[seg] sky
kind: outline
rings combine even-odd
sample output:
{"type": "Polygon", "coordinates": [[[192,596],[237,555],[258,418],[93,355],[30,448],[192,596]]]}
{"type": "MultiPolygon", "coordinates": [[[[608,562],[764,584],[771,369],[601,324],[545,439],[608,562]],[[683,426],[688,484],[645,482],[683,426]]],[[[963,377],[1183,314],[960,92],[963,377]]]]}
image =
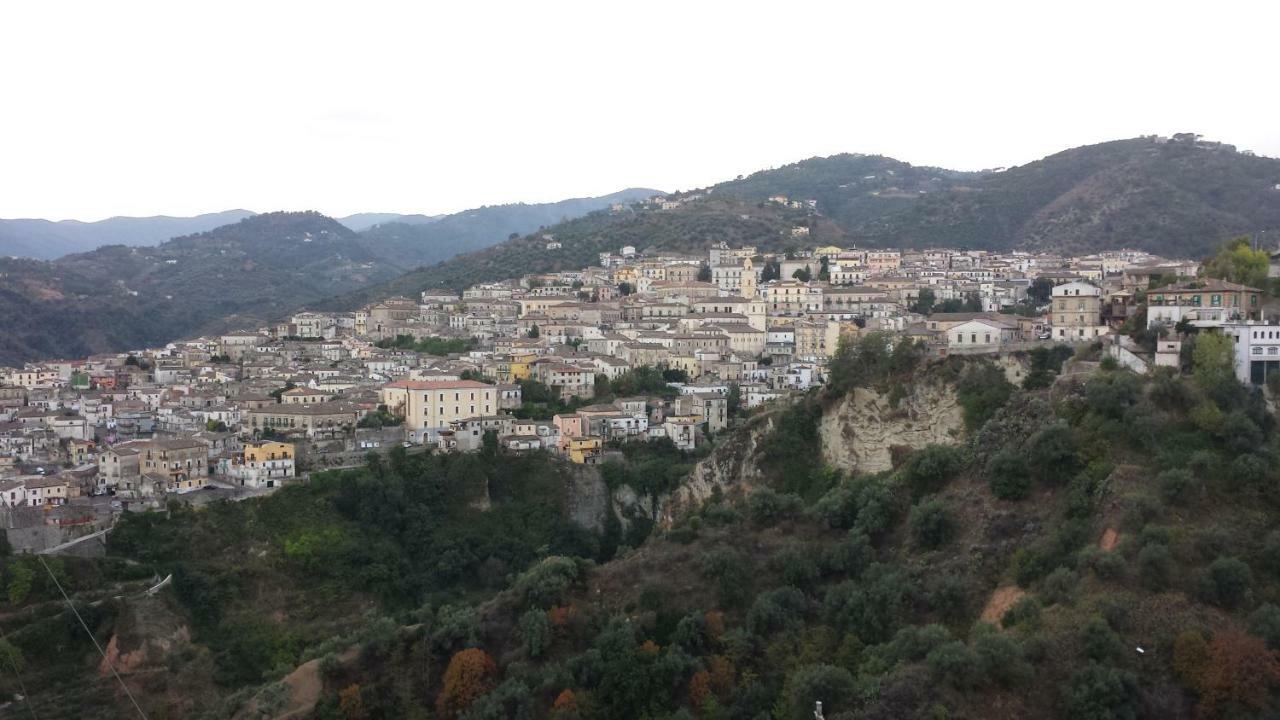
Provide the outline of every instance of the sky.
{"type": "Polygon", "coordinates": [[[1122,137],[1191,131],[1262,154],[1280,157],[1280,100],[1273,32],[1280,24],[1280,2],[926,2],[681,1],[611,2],[289,2],[70,2],[44,1],[0,4],[0,216],[92,220],[115,215],[192,214],[237,208],[259,211],[312,209],[336,216],[365,211],[438,214],[489,204],[599,195],[627,187],[689,189],[817,155],[853,152],[884,154],[913,163],[969,170],[1022,164],[1066,148],[1122,137]]]}

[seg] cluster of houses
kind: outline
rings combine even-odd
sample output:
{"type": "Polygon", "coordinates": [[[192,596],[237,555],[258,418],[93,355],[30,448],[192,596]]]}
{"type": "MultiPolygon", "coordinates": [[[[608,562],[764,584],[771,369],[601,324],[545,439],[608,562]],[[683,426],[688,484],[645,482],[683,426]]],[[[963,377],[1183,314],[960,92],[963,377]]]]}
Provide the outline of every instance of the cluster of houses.
{"type": "Polygon", "coordinates": [[[963,250],[869,250],[821,246],[779,255],[719,243],[697,257],[640,252],[631,246],[600,255],[598,266],[476,285],[461,292],[429,289],[416,298],[392,297],[348,313],[300,312],[273,326],[177,342],[158,348],[0,369],[0,508],[58,508],[88,497],[144,505],[211,487],[263,491],[281,486],[307,469],[356,465],[369,451],[428,445],[447,452],[471,452],[493,438],[508,452],[550,451],[578,463],[597,463],[613,442],[666,440],[692,450],[730,423],[730,400],[746,411],[824,383],[827,363],[843,338],[878,331],[923,342],[935,355],[1009,352],[1045,343],[1091,343],[1110,337],[1142,308],[1149,326],[1217,327],[1236,337],[1240,380],[1257,383],[1280,368],[1280,328],[1262,324],[1262,292],[1219,280],[1196,280],[1198,264],[1173,262],[1131,250],[1076,257],[963,250]],[[668,385],[664,393],[596,399],[599,389],[641,367],[661,372],[668,385]],[[534,386],[560,401],[552,417],[530,420],[525,393],[534,386]],[[459,341],[447,355],[419,351],[442,339],[459,341]]]}

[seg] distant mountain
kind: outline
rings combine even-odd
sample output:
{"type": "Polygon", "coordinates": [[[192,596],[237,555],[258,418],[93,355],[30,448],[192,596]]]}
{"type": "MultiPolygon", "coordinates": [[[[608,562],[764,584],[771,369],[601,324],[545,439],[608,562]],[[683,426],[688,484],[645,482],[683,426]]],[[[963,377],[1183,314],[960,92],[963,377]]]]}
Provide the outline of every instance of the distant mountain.
{"type": "Polygon", "coordinates": [[[73,253],[89,251],[105,245],[153,246],[174,237],[207,231],[252,216],[253,212],[246,210],[231,210],[190,217],[155,216],[151,217],[114,217],[94,222],[84,222],[75,220],[53,221],[38,219],[0,219],[0,256],[26,257],[49,260],[73,253]]]}
{"type": "Polygon", "coordinates": [[[268,213],[206,232],[177,238],[150,249],[114,245],[48,262],[23,259],[0,259],[0,317],[7,318],[0,339],[0,364],[13,364],[34,358],[69,357],[155,345],[184,337],[236,327],[256,327],[293,310],[336,293],[344,293],[394,277],[398,271],[364,250],[353,231],[318,213],[268,213]]]}
{"type": "Polygon", "coordinates": [[[1280,229],[1280,160],[1239,152],[1234,147],[1183,135],[1168,139],[1149,137],[1116,141],[1067,150],[1028,164],[998,172],[966,173],[916,167],[883,157],[846,155],[812,159],[715,186],[716,191],[758,199],[777,194],[818,201],[818,209],[841,225],[861,244],[872,246],[961,246],[998,250],[1018,248],[1086,252],[1130,246],[1174,257],[1202,258],[1224,239],[1242,233],[1280,229]]]}
{"type": "Polygon", "coordinates": [[[569,199],[551,203],[487,206],[435,218],[429,222],[389,221],[372,226],[360,234],[364,247],[387,262],[409,269],[434,263],[503,242],[513,235],[521,235],[621,203],[628,204],[663,193],[654,189],[632,188],[599,197],[569,199]]]}
{"type": "Polygon", "coordinates": [[[393,222],[413,225],[433,222],[444,216],[429,216],[418,214],[372,213],[358,213],[336,219],[343,225],[356,232],[362,232],[376,225],[393,222]]]}

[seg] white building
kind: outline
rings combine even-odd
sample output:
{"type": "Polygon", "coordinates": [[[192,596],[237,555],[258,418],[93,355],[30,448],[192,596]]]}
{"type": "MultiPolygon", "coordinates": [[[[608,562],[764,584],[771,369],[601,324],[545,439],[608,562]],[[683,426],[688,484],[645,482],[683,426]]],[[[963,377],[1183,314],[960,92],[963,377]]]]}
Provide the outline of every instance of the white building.
{"type": "Polygon", "coordinates": [[[1264,324],[1230,323],[1222,325],[1222,332],[1232,338],[1235,350],[1234,359],[1234,368],[1237,379],[1244,384],[1263,385],[1269,376],[1280,371],[1280,325],[1264,324]]]}

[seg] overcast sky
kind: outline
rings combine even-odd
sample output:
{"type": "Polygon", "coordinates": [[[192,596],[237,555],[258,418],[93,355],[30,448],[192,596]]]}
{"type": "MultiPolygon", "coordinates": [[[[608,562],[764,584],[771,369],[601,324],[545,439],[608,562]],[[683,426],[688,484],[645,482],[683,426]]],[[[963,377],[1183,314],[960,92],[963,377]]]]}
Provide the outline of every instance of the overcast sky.
{"type": "Polygon", "coordinates": [[[602,194],[632,185],[683,190],[812,156],[848,152],[880,153],[918,164],[970,169],[1021,164],[1068,147],[1142,134],[1192,131],[1263,154],[1280,157],[1279,2],[1068,2],[730,2],[345,2],[41,2],[0,5],[0,217],[100,218],[112,215],[189,214],[227,209],[314,209],[337,216],[362,211],[444,213],[481,205],[602,194]]]}

